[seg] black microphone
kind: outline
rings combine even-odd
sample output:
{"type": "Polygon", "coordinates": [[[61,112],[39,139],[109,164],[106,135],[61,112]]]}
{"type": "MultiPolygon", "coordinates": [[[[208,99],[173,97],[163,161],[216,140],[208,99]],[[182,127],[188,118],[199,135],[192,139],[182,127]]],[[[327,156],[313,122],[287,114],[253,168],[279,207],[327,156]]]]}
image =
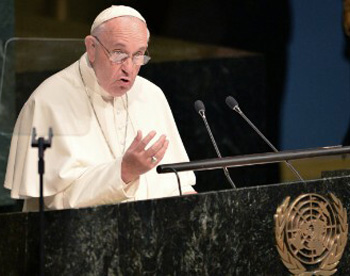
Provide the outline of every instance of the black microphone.
{"type": "MultiPolygon", "coordinates": [[[[243,118],[255,131],[270,147],[274,152],[279,152],[272,144],[262,133],[246,116],[243,112],[238,105],[238,103],[232,96],[228,96],[225,101],[226,103],[230,108],[231,109],[235,111],[243,117],[243,118]]],[[[288,166],[299,180],[304,182],[304,180],[292,164],[287,160],[285,160],[286,165],[288,166]]]]}
{"type": "MultiPolygon", "coordinates": [[[[222,158],[221,154],[219,150],[216,142],[213,135],[209,125],[206,118],[205,113],[205,107],[202,101],[200,100],[196,100],[194,106],[196,111],[201,117],[202,118],[210,138],[218,157],[221,158],[222,158]]],[[[229,172],[227,168],[228,167],[224,167],[223,170],[226,177],[228,181],[231,185],[233,189],[236,189],[236,187],[230,176],[229,172]]]]}

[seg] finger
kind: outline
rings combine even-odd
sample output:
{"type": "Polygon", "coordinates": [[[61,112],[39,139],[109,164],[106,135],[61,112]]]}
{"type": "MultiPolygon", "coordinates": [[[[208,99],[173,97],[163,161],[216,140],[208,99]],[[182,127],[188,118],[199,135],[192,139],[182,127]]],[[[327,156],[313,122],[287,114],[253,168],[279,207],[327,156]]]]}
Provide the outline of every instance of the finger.
{"type": "Polygon", "coordinates": [[[162,148],[159,149],[157,153],[153,156],[154,158],[155,156],[156,160],[157,161],[153,162],[151,157],[151,162],[155,165],[156,165],[163,159],[169,144],[169,141],[167,140],[165,140],[164,145],[163,143],[162,148]]]}
{"type": "Polygon", "coordinates": [[[136,148],[139,144],[142,139],[142,133],[139,129],[137,132],[137,134],[134,139],[130,146],[129,146],[128,150],[132,150],[136,148]]]}
{"type": "Polygon", "coordinates": [[[155,137],[156,133],[155,131],[152,131],[148,133],[139,143],[136,148],[136,150],[141,151],[145,150],[145,148],[151,140],[155,137]]]}
{"type": "Polygon", "coordinates": [[[156,155],[158,151],[162,148],[165,141],[166,141],[166,137],[165,135],[161,135],[157,141],[145,152],[146,156],[150,157],[156,155]]]}

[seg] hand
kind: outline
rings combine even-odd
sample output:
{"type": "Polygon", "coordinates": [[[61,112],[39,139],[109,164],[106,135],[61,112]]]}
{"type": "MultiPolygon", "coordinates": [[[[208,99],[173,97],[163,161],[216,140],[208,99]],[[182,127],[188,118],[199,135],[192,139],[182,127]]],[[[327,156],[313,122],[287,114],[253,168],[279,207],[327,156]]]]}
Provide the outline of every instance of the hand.
{"type": "Polygon", "coordinates": [[[159,139],[151,146],[147,150],[145,149],[149,143],[154,137],[157,133],[153,130],[142,139],[142,132],[138,130],[137,134],[129,148],[126,151],[123,157],[121,167],[121,174],[122,180],[126,183],[136,180],[139,176],[145,173],[155,167],[163,158],[168,147],[169,141],[167,140],[165,135],[161,135],[159,139]]]}

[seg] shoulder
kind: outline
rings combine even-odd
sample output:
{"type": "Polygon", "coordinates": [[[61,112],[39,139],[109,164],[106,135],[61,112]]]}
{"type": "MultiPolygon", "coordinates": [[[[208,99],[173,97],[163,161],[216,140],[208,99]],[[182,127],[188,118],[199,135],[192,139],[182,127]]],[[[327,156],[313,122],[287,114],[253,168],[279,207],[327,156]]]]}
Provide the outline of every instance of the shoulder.
{"type": "Polygon", "coordinates": [[[82,83],[79,77],[79,71],[78,62],[76,62],[71,65],[48,78],[39,85],[34,91],[30,97],[30,100],[40,101],[48,103],[54,101],[55,103],[65,101],[69,98],[74,98],[80,95],[76,92],[82,87],[82,83]]]}
{"type": "Polygon", "coordinates": [[[138,86],[142,86],[144,88],[151,89],[151,91],[156,91],[161,92],[161,88],[152,82],[148,80],[143,77],[139,76],[137,76],[135,80],[135,85],[138,86]]]}
{"type": "Polygon", "coordinates": [[[131,95],[136,97],[138,98],[149,99],[147,100],[154,99],[165,100],[166,102],[166,98],[161,88],[152,82],[140,76],[137,76],[133,87],[130,92],[131,95]]]}
{"type": "Polygon", "coordinates": [[[156,121],[163,120],[167,115],[171,116],[171,109],[166,97],[161,88],[150,81],[142,77],[138,76],[135,81],[133,88],[128,92],[130,107],[134,110],[148,118],[149,114],[154,114],[152,115],[156,121]]]}
{"type": "Polygon", "coordinates": [[[75,63],[53,75],[41,83],[34,91],[26,102],[23,108],[28,108],[34,112],[39,112],[44,110],[52,114],[68,114],[69,112],[72,114],[80,113],[84,114],[89,111],[89,103],[81,79],[79,79],[79,71],[78,62],[75,63]]]}

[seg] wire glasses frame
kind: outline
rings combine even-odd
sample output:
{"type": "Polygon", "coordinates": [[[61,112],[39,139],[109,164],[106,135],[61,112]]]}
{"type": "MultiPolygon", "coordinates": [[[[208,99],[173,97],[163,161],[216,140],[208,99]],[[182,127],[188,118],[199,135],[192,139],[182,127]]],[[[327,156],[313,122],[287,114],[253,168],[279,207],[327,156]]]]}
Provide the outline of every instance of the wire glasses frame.
{"type": "MultiPolygon", "coordinates": [[[[101,42],[98,38],[97,36],[93,36],[103,48],[108,56],[109,60],[114,63],[117,64],[121,64],[125,62],[129,57],[129,54],[126,53],[119,50],[111,51],[108,50],[101,42]]],[[[142,66],[143,65],[147,64],[151,58],[149,55],[140,54],[136,54],[131,57],[133,64],[142,66]]]]}

